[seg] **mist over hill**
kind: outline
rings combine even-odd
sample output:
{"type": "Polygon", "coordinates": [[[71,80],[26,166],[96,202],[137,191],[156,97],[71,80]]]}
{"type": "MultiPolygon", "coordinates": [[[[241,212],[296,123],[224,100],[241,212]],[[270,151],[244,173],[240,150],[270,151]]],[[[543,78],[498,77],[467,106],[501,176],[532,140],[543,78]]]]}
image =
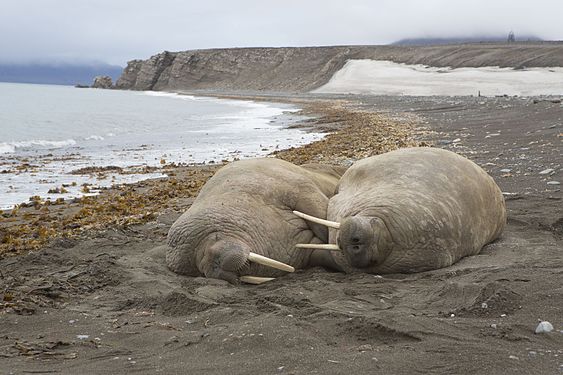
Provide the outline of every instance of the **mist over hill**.
{"type": "Polygon", "coordinates": [[[94,77],[100,75],[106,75],[111,77],[115,81],[120,75],[123,69],[123,67],[105,64],[80,65],[78,64],[14,64],[0,63],[0,82],[27,83],[69,85],[91,85],[94,77]]]}
{"type": "MultiPolygon", "coordinates": [[[[489,36],[452,37],[442,37],[444,38],[436,37],[412,38],[407,38],[391,43],[391,45],[406,46],[442,45],[453,44],[480,43],[487,43],[508,42],[508,33],[507,35],[489,36]]],[[[514,42],[540,42],[544,40],[533,35],[514,35],[514,42]]]]}

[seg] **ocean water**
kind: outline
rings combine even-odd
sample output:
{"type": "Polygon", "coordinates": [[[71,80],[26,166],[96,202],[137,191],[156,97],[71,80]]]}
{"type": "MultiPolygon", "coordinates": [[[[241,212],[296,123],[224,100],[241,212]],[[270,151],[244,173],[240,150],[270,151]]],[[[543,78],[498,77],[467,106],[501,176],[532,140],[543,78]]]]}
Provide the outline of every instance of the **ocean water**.
{"type": "Polygon", "coordinates": [[[52,199],[81,196],[81,185],[86,183],[101,187],[162,176],[158,173],[132,173],[146,166],[160,166],[161,162],[198,163],[268,155],[273,150],[306,144],[322,138],[322,134],[305,132],[286,127],[304,118],[294,114],[298,109],[289,105],[188,96],[169,93],[82,89],[66,86],[36,85],[0,83],[0,209],[10,208],[34,195],[52,199]],[[95,176],[70,174],[75,170],[91,166],[116,166],[128,169],[129,174],[114,174],[100,180],[95,176]],[[67,186],[68,194],[49,194],[48,190],[73,183],[77,186],[67,186]]]}

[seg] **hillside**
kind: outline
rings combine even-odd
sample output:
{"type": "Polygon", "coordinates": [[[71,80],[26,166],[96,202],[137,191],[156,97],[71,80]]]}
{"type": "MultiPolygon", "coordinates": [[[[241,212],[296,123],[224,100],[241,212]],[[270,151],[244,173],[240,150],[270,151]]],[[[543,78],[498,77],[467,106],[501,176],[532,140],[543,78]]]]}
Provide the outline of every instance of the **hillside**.
{"type": "Polygon", "coordinates": [[[324,47],[250,48],[197,50],[180,52],[164,52],[156,55],[147,60],[134,60],[129,62],[115,86],[120,89],[145,90],[194,90],[307,92],[324,84],[350,59],[362,59],[385,60],[410,64],[421,64],[439,67],[477,67],[490,66],[513,67],[542,67],[563,66],[563,42],[542,42],[540,43],[493,43],[423,46],[346,46],[324,47]]]}

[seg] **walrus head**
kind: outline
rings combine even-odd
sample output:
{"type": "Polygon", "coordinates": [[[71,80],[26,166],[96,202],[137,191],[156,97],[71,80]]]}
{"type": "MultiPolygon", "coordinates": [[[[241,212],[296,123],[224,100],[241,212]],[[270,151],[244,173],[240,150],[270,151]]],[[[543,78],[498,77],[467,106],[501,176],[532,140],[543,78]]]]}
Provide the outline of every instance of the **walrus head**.
{"type": "Polygon", "coordinates": [[[204,247],[203,255],[198,265],[199,270],[207,277],[212,278],[222,279],[237,285],[239,281],[254,284],[259,284],[268,281],[273,280],[273,278],[261,277],[244,275],[245,268],[252,262],[267,266],[276,269],[288,272],[294,272],[294,267],[250,251],[250,247],[241,240],[230,238],[217,239],[215,235],[215,240],[210,241],[209,245],[204,247]]]}
{"type": "Polygon", "coordinates": [[[197,266],[206,277],[226,280],[232,283],[238,283],[238,275],[242,269],[246,266],[248,257],[250,252],[247,246],[240,241],[230,240],[221,240],[214,242],[207,247],[204,252],[201,260],[197,266]]]}
{"type": "Polygon", "coordinates": [[[298,216],[304,219],[325,225],[331,228],[338,229],[337,244],[324,244],[320,245],[310,244],[299,244],[295,247],[302,248],[332,250],[342,251],[349,264],[356,268],[366,268],[376,266],[384,261],[388,254],[381,242],[381,238],[387,233],[387,228],[381,219],[372,217],[362,216],[351,216],[343,219],[341,223],[331,221],[317,218],[302,213],[298,211],[292,211],[298,216]]]}

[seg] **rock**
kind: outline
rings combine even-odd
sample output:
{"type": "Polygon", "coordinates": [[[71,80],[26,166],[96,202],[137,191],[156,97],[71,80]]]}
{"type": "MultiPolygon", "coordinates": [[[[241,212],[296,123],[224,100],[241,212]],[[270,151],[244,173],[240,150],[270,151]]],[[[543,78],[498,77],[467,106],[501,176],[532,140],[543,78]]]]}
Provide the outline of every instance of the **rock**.
{"type": "Polygon", "coordinates": [[[98,76],[94,78],[94,81],[92,87],[93,88],[109,89],[113,88],[113,83],[111,77],[107,76],[98,76]]]}
{"type": "Polygon", "coordinates": [[[555,171],[554,170],[554,169],[549,168],[544,170],[538,173],[541,175],[545,175],[550,174],[555,171]]]}
{"type": "Polygon", "coordinates": [[[560,182],[558,181],[549,181],[548,180],[547,185],[560,185],[560,182]]]}
{"type": "Polygon", "coordinates": [[[492,133],[487,135],[486,134],[485,138],[489,138],[493,137],[500,136],[500,133],[492,133]]]}
{"type": "Polygon", "coordinates": [[[547,333],[553,331],[554,327],[553,326],[550,322],[546,321],[541,321],[536,328],[535,331],[536,334],[545,333],[547,333]]]}
{"type": "Polygon", "coordinates": [[[506,169],[501,169],[500,172],[503,173],[510,173],[511,171],[511,169],[505,168],[506,169]]]}

